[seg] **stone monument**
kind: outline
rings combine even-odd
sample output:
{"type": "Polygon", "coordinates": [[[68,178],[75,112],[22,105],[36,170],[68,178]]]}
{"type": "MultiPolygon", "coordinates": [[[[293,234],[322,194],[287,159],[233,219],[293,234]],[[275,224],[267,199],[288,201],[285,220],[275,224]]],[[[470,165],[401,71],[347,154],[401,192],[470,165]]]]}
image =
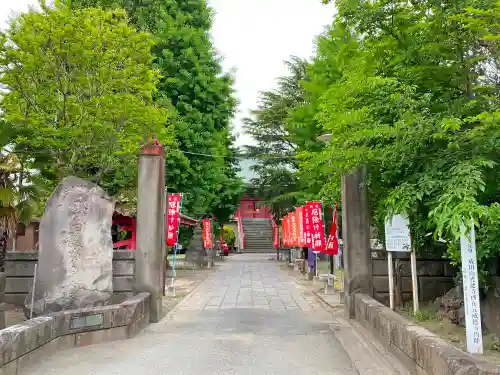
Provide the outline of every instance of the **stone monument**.
{"type": "MultiPolygon", "coordinates": [[[[63,310],[97,306],[109,304],[113,293],[112,282],[112,259],[113,255],[111,229],[114,203],[104,190],[95,184],[76,177],[67,177],[59,185],[48,200],[40,223],[39,236],[39,255],[34,294],[33,315],[37,316],[63,310]]],[[[30,313],[33,287],[25,301],[26,316],[30,313]]]]}
{"type": "Polygon", "coordinates": [[[206,255],[207,257],[207,252],[203,246],[203,234],[200,224],[194,228],[194,232],[188,248],[186,254],[185,258],[187,262],[193,262],[196,266],[201,267],[205,267],[207,264],[206,255]]]}

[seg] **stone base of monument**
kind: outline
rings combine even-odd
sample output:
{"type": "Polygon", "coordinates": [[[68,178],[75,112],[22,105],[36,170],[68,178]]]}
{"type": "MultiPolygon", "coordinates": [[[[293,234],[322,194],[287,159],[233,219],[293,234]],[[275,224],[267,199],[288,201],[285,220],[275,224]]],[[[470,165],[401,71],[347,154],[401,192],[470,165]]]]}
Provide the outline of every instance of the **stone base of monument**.
{"type": "Polygon", "coordinates": [[[150,293],[141,293],[120,303],[106,306],[62,311],[38,317],[17,325],[11,326],[0,331],[0,374],[20,374],[25,372],[45,358],[59,350],[125,339],[133,337],[149,324],[150,293]]]}
{"type": "Polygon", "coordinates": [[[204,249],[199,250],[191,250],[186,252],[186,256],[185,263],[190,264],[198,268],[213,268],[215,264],[215,256],[211,254],[208,254],[208,251],[204,249]]]}
{"type": "Polygon", "coordinates": [[[216,250],[212,249],[208,250],[204,248],[203,244],[202,231],[200,227],[196,227],[194,230],[193,236],[186,252],[186,257],[185,255],[186,262],[190,263],[199,268],[212,268],[214,265],[214,260],[216,256],[216,250]]]}
{"type": "MultiPolygon", "coordinates": [[[[52,305],[43,303],[43,300],[35,302],[35,309],[32,310],[31,303],[28,302],[30,295],[28,295],[26,299],[25,305],[23,310],[25,315],[26,319],[35,318],[39,316],[43,316],[52,314],[51,310],[55,312],[64,311],[61,306],[55,303],[52,305]]],[[[99,308],[107,306],[114,304],[121,303],[126,297],[122,295],[112,295],[108,301],[97,301],[94,303],[90,303],[87,299],[87,306],[83,308],[84,307],[68,306],[65,311],[72,311],[91,308],[99,308]]]]}

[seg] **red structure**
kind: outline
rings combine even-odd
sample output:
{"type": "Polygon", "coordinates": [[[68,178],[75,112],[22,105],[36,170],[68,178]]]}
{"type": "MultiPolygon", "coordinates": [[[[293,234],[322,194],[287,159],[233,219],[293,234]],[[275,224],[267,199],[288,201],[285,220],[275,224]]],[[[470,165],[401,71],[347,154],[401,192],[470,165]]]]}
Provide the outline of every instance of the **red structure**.
{"type": "Polygon", "coordinates": [[[247,194],[240,200],[240,204],[235,215],[236,216],[244,219],[249,218],[271,218],[271,212],[268,207],[261,205],[263,200],[259,198],[253,196],[249,194],[247,194]]]}
{"type": "MultiPolygon", "coordinates": [[[[124,248],[128,250],[136,250],[136,217],[127,216],[119,212],[115,211],[113,216],[112,223],[113,225],[117,225],[120,230],[126,231],[130,233],[130,238],[125,240],[121,240],[113,243],[113,248],[124,248]]],[[[188,226],[198,226],[198,221],[194,219],[187,216],[180,214],[180,221],[181,225],[188,226]]],[[[167,221],[165,225],[168,225],[167,221]]]]}
{"type": "Polygon", "coordinates": [[[251,193],[246,193],[240,201],[239,206],[235,214],[235,218],[237,222],[238,226],[240,248],[245,248],[245,236],[243,224],[243,219],[272,219],[272,214],[270,209],[262,204],[263,199],[257,197],[251,193]]]}
{"type": "Polygon", "coordinates": [[[123,240],[113,243],[113,248],[120,248],[124,247],[129,250],[136,250],[136,218],[124,215],[115,211],[112,220],[112,225],[117,225],[120,230],[126,231],[131,233],[131,239],[123,240]]]}

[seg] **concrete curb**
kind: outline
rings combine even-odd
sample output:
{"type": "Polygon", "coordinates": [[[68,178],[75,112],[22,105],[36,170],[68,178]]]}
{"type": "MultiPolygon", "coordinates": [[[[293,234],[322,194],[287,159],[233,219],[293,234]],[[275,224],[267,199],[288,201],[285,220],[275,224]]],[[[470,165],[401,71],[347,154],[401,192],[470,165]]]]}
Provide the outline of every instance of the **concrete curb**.
{"type": "Polygon", "coordinates": [[[313,291],[313,293],[321,302],[325,304],[329,307],[334,310],[337,310],[344,307],[344,305],[341,301],[339,304],[332,304],[332,303],[327,301],[322,294],[316,291],[313,291]]]}
{"type": "Polygon", "coordinates": [[[361,375],[405,375],[410,374],[406,368],[402,365],[389,353],[381,349],[381,345],[377,342],[375,338],[371,337],[364,332],[359,325],[353,324],[354,322],[344,318],[343,313],[343,309],[345,305],[341,302],[337,304],[333,304],[325,299],[321,292],[313,291],[313,294],[324,304],[330,308],[337,323],[330,325],[330,329],[349,357],[356,371],[361,375]],[[363,352],[363,356],[359,355],[363,352]]]}
{"type": "Polygon", "coordinates": [[[166,314],[159,322],[151,324],[149,325],[163,324],[169,321],[174,312],[181,306],[185,304],[193,296],[195,292],[198,288],[201,285],[208,279],[209,275],[207,275],[207,277],[199,283],[184,297],[183,297],[181,301],[177,304],[169,311],[166,314]]]}
{"type": "Polygon", "coordinates": [[[467,354],[433,333],[418,325],[407,320],[403,317],[377,301],[368,295],[357,293],[354,297],[356,319],[354,324],[358,324],[363,330],[369,333],[368,337],[372,336],[376,338],[375,342],[379,342],[387,352],[396,358],[415,374],[440,375],[446,374],[451,375],[496,375],[500,374],[500,366],[488,361],[484,358],[467,354]]]}
{"type": "Polygon", "coordinates": [[[396,361],[394,357],[383,351],[375,344],[372,338],[367,336],[349,322],[337,316],[338,324],[330,324],[330,329],[350,359],[353,366],[360,375],[411,375],[409,371],[396,361]]]}

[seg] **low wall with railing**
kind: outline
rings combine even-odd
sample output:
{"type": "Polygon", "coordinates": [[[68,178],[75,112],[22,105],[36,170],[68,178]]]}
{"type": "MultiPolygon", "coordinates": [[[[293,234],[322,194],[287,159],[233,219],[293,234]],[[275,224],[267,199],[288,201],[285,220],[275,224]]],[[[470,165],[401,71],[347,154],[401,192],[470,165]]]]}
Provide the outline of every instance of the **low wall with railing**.
{"type": "MultiPolygon", "coordinates": [[[[38,260],[38,252],[33,251],[29,252],[24,251],[22,252],[7,252],[5,267],[6,280],[5,289],[5,302],[16,305],[23,306],[33,282],[34,272],[34,267],[38,260]]],[[[119,250],[113,251],[113,290],[115,295],[123,295],[130,298],[133,294],[134,282],[135,256],[135,251],[119,250]]]]}

